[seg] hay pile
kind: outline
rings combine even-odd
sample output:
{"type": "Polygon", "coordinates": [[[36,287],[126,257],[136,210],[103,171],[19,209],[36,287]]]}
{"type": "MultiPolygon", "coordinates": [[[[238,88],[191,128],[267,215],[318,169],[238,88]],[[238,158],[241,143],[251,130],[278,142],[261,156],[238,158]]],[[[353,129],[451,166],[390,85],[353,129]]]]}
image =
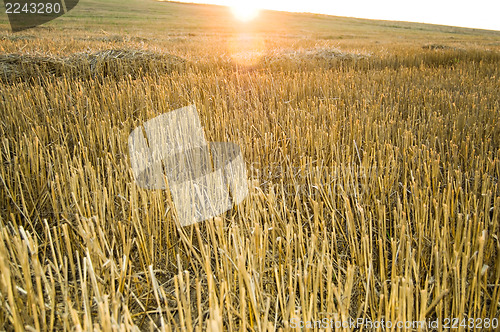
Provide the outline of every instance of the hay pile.
{"type": "Polygon", "coordinates": [[[371,54],[365,54],[361,52],[345,51],[336,48],[326,47],[316,47],[312,48],[294,50],[284,49],[278,49],[271,52],[264,56],[261,63],[273,67],[277,66],[283,69],[300,69],[305,70],[308,68],[317,68],[319,67],[330,68],[342,63],[354,63],[364,59],[368,59],[371,54]]]}
{"type": "Polygon", "coordinates": [[[185,60],[179,57],[172,55],[139,50],[132,50],[112,49],[96,52],[88,52],[76,53],[66,57],[59,57],[43,55],[17,54],[0,54],[0,81],[5,82],[27,81],[47,77],[58,77],[63,76],[84,79],[98,79],[110,76],[116,78],[127,76],[137,77],[148,73],[161,74],[184,68],[185,60]]]}
{"type": "Polygon", "coordinates": [[[445,50],[456,49],[456,48],[445,45],[437,44],[428,44],[423,46],[422,45],[422,49],[437,50],[445,50]]]}
{"type": "Polygon", "coordinates": [[[270,62],[279,61],[296,61],[300,62],[309,61],[320,61],[343,60],[354,60],[368,58],[369,56],[368,54],[364,54],[360,52],[353,52],[343,51],[339,49],[335,48],[315,47],[317,48],[294,50],[278,50],[266,56],[266,61],[270,62]]]}

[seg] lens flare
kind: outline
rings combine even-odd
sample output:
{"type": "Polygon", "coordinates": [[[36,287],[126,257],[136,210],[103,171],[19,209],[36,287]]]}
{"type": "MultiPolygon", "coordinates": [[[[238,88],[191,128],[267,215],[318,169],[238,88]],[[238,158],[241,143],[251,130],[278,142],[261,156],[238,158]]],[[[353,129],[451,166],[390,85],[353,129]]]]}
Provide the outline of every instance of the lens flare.
{"type": "Polygon", "coordinates": [[[229,40],[229,53],[233,62],[239,66],[248,67],[252,67],[260,61],[264,55],[266,49],[265,42],[261,35],[257,35],[249,33],[241,33],[229,40]]]}

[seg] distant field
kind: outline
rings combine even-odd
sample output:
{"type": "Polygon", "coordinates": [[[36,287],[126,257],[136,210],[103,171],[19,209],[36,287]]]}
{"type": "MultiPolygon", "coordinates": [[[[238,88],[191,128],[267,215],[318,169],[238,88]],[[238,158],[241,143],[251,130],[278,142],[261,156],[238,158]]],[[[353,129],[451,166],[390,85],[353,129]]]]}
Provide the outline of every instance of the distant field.
{"type": "Polygon", "coordinates": [[[430,25],[266,11],[252,23],[240,24],[225,7],[138,0],[87,0],[65,16],[37,28],[12,34],[5,13],[0,20],[0,330],[211,330],[258,331],[289,330],[309,321],[314,331],[339,322],[364,320],[363,330],[442,330],[456,325],[457,330],[496,330],[500,313],[500,36],[500,32],[430,25]],[[163,113],[192,104],[197,107],[208,141],[235,142],[241,147],[246,163],[250,193],[243,203],[218,218],[180,228],[168,190],[143,190],[134,183],[126,138],[134,128],[163,113]],[[383,328],[368,324],[382,321],[394,324],[383,328]],[[412,324],[398,329],[397,322],[412,324]]]}

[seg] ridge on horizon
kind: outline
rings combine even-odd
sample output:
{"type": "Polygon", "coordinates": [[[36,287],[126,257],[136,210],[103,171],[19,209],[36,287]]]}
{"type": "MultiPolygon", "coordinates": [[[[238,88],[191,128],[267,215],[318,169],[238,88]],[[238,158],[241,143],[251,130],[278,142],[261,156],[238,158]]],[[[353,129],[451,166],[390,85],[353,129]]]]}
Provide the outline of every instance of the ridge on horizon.
{"type": "MultiPolygon", "coordinates": [[[[294,14],[299,14],[318,15],[335,18],[345,18],[363,20],[398,23],[417,24],[429,25],[438,27],[459,28],[461,29],[476,30],[494,32],[500,32],[500,27],[498,28],[475,27],[462,25],[457,25],[442,23],[409,20],[399,19],[381,18],[345,15],[341,14],[327,13],[315,11],[299,10],[292,10],[269,8],[260,8],[261,11],[267,11],[294,14]]],[[[183,4],[187,4],[207,6],[211,6],[230,7],[230,5],[217,3],[173,0],[153,0],[159,2],[165,2],[183,4]]]]}

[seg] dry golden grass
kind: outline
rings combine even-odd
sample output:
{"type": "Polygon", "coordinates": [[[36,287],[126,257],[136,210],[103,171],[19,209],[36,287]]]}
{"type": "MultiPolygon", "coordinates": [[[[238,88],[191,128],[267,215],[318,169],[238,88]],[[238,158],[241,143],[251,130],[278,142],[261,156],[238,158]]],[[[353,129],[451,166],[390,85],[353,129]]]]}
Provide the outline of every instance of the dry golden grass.
{"type": "Polygon", "coordinates": [[[403,41],[393,46],[363,43],[360,39],[349,42],[254,35],[261,40],[254,49],[238,49],[253,54],[250,60],[232,55],[228,43],[237,42],[237,36],[167,36],[159,43],[139,37],[113,42],[96,40],[49,39],[51,32],[41,32],[35,39],[2,40],[0,122],[0,330],[204,330],[289,330],[292,319],[310,320],[361,318],[390,321],[498,318],[500,314],[500,186],[500,51],[490,41],[444,47],[438,42],[403,41]],[[177,227],[168,191],[140,189],[134,182],[128,157],[127,136],[133,129],[154,116],[193,103],[197,106],[209,141],[233,141],[242,148],[248,167],[250,194],[244,202],[221,217],[184,228],[177,227]],[[68,46],[63,50],[57,47],[63,40],[68,46]]]}

